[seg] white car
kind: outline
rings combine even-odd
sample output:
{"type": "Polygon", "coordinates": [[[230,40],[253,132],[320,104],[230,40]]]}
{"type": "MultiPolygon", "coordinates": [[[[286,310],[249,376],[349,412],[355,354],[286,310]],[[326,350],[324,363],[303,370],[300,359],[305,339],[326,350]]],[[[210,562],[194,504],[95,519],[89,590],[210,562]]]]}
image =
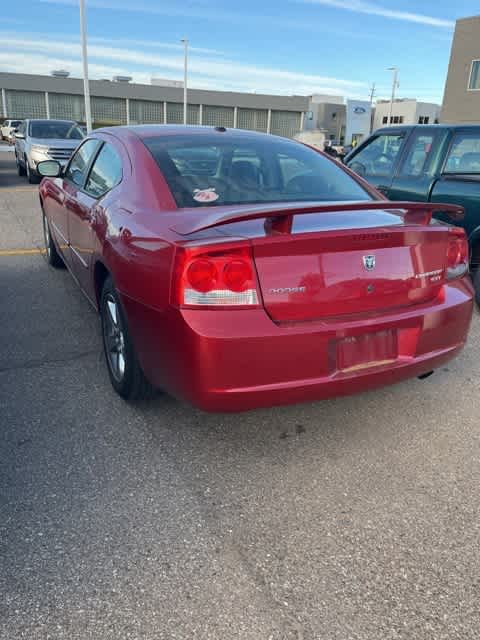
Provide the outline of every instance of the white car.
{"type": "Polygon", "coordinates": [[[6,119],[0,128],[1,138],[10,142],[12,141],[13,137],[13,131],[23,122],[20,120],[16,120],[6,119]]]}

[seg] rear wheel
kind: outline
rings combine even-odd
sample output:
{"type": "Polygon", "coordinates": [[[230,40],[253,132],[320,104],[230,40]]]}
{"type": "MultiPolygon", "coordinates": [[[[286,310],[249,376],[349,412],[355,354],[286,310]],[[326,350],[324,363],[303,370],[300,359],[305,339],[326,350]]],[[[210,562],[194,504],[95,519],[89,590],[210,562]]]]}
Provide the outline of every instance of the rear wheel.
{"type": "Polygon", "coordinates": [[[480,243],[476,242],[471,248],[470,270],[472,277],[473,283],[475,291],[475,299],[478,306],[480,307],[480,243]]]}
{"type": "Polygon", "coordinates": [[[104,351],[111,383],[116,392],[125,399],[132,402],[140,401],[149,397],[153,394],[153,388],[146,379],[136,356],[122,307],[112,280],[109,276],[103,285],[100,307],[104,351]]]}
{"type": "Polygon", "coordinates": [[[477,268],[473,275],[473,281],[475,292],[475,299],[478,306],[480,307],[480,267],[477,267],[477,268]]]}
{"type": "Polygon", "coordinates": [[[55,268],[60,268],[64,266],[63,260],[57,250],[50,232],[48,221],[44,213],[42,213],[43,223],[43,230],[46,253],[47,260],[48,264],[49,264],[55,268]]]}

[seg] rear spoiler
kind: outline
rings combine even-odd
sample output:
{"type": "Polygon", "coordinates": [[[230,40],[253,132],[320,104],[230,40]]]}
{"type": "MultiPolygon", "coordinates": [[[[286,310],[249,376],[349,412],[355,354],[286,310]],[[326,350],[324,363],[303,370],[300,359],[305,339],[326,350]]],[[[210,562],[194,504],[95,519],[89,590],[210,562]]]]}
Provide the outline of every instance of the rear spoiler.
{"type": "Polygon", "coordinates": [[[281,203],[275,204],[233,207],[229,211],[210,209],[194,209],[189,217],[171,227],[173,231],[181,235],[186,235],[207,229],[236,222],[266,218],[272,231],[283,232],[290,232],[292,216],[297,215],[320,213],[361,211],[384,210],[402,212],[406,223],[424,225],[428,225],[434,213],[446,213],[453,221],[462,220],[464,216],[464,211],[463,207],[451,204],[412,202],[382,200],[378,201],[339,202],[331,203],[319,202],[295,203],[287,204],[281,203]]]}

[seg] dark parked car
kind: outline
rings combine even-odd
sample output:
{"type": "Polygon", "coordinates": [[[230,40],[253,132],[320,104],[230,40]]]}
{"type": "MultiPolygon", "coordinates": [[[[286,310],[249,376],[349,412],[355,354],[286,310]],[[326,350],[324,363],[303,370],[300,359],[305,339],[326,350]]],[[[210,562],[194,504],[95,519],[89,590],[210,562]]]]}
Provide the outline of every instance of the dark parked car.
{"type": "MultiPolygon", "coordinates": [[[[468,246],[464,230],[443,224],[430,225],[433,206],[385,202],[378,192],[334,160],[299,143],[264,134],[207,127],[139,126],[97,130],[79,146],[64,170],[55,160],[38,163],[39,173],[50,176],[41,182],[40,197],[48,262],[55,266],[65,263],[102,318],[105,355],[112,383],[119,395],[132,400],[146,393],[148,382],[207,410],[237,410],[324,398],[368,389],[414,376],[423,376],[453,358],[465,344],[473,307],[473,291],[468,274],[468,246]]],[[[446,205],[452,213],[462,208],[446,205]]]]}
{"type": "MultiPolygon", "coordinates": [[[[470,125],[424,125],[420,126],[391,127],[379,129],[361,145],[350,153],[345,159],[345,164],[372,184],[388,198],[394,200],[403,200],[453,203],[465,207],[465,216],[463,222],[454,222],[465,227],[469,240],[471,260],[471,269],[474,279],[477,301],[480,305],[480,204],[480,126],[470,125]]],[[[447,215],[437,217],[451,223],[447,215]]]]}

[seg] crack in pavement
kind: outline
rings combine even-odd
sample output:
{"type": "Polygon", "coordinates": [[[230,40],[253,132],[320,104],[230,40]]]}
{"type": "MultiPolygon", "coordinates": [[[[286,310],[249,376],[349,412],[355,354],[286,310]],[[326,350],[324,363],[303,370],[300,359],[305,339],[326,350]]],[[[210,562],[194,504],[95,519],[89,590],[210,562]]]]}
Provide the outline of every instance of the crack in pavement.
{"type": "Polygon", "coordinates": [[[31,360],[16,364],[4,366],[0,366],[0,374],[6,372],[39,368],[53,364],[63,364],[74,361],[76,359],[81,358],[85,358],[92,355],[103,355],[97,350],[87,350],[69,354],[63,357],[55,358],[40,358],[31,360]]]}

